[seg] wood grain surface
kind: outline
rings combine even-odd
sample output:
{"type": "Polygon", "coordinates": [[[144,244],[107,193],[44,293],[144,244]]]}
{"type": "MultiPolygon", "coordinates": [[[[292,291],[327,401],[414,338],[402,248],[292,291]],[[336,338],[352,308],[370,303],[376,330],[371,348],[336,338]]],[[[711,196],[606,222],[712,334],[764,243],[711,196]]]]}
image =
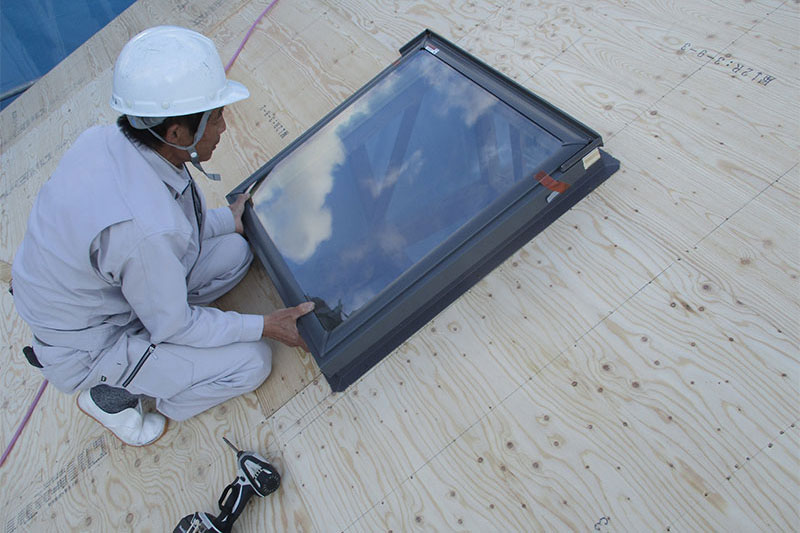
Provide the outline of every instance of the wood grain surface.
{"type": "MultiPolygon", "coordinates": [[[[75,408],[74,399],[49,386],[8,461],[0,470],[0,507],[3,531],[170,531],[181,517],[198,509],[216,513],[220,492],[235,476],[235,458],[221,436],[267,456],[283,474],[280,492],[252,502],[235,531],[794,531],[800,518],[800,289],[800,4],[793,0],[642,1],[602,0],[280,1],[259,24],[228,76],[248,85],[252,97],[226,108],[227,131],[207,168],[224,176],[218,184],[197,176],[211,207],[226,204],[224,195],[398,57],[398,48],[428,27],[601,133],[608,151],[622,162],[620,171],[458,299],[343,393],[332,393],[311,355],[273,343],[273,373],[259,389],[170,428],[160,442],[145,448],[129,448],[75,408]]],[[[148,26],[179,23],[212,37],[224,62],[231,56],[267,0],[139,0],[0,113],[0,435],[8,443],[43,379],[20,355],[31,336],[6,289],[11,265],[37,191],[81,130],[116,118],[107,105],[114,59],[129,38],[148,26]]],[[[241,284],[215,304],[223,309],[266,314],[282,304],[263,268],[255,264],[241,284]]]]}

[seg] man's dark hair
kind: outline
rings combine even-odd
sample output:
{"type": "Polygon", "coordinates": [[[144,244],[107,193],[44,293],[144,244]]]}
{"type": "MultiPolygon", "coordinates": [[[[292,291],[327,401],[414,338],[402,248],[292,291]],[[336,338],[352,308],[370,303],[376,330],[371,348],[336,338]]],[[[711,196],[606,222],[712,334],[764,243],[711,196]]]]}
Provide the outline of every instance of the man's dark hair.
{"type": "MultiPolygon", "coordinates": [[[[133,142],[150,148],[154,150],[163,144],[160,140],[153,135],[148,129],[137,129],[132,126],[128,120],[126,115],[120,115],[117,120],[117,125],[127,138],[133,142]]],[[[150,128],[160,136],[164,137],[168,128],[174,124],[180,124],[188,128],[193,136],[195,134],[202,118],[203,112],[193,114],[166,118],[162,123],[150,128]]]]}

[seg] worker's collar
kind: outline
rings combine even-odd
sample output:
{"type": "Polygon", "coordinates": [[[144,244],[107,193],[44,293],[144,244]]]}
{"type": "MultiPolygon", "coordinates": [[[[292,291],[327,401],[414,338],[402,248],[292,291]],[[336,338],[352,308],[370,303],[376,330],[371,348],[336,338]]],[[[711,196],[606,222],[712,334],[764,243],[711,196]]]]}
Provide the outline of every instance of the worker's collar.
{"type": "Polygon", "coordinates": [[[191,178],[184,164],[181,169],[176,167],[164,157],[156,151],[152,149],[142,147],[140,151],[144,157],[157,173],[164,183],[179,195],[183,194],[186,189],[189,185],[191,178]]]}

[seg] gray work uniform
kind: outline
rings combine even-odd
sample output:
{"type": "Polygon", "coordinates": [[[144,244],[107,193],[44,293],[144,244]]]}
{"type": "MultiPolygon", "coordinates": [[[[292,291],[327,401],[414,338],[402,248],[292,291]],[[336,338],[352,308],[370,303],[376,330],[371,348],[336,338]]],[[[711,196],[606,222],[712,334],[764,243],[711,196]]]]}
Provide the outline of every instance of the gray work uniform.
{"type": "Polygon", "coordinates": [[[82,134],[64,156],[52,177],[42,186],[29,218],[27,232],[13,262],[13,285],[16,310],[32,328],[34,348],[46,378],[65,393],[86,389],[102,383],[157,398],[157,409],[170,418],[184,420],[230,398],[257,388],[271,370],[271,350],[261,338],[264,317],[223,311],[203,306],[231,289],[245,274],[253,257],[246,242],[235,230],[233,215],[227,207],[207,211],[202,193],[195,187],[185,167],[179,170],[151,149],[133,144],[116,126],[93,127],[82,134]]]}

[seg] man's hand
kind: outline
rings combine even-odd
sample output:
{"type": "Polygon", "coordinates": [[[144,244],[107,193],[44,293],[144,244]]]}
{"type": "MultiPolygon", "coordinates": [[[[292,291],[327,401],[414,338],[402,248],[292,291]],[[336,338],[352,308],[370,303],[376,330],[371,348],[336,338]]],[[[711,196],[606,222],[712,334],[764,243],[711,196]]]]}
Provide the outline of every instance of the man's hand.
{"type": "Polygon", "coordinates": [[[305,315],[313,310],[315,305],[313,302],[306,302],[294,307],[279,310],[264,316],[264,327],[262,336],[270,338],[281,342],[291,347],[302,347],[306,352],[310,351],[298,332],[296,324],[297,319],[305,315]]]}
{"type": "Polygon", "coordinates": [[[243,230],[242,215],[244,211],[245,204],[250,197],[250,193],[245,193],[239,195],[233,203],[228,206],[231,210],[235,221],[235,231],[240,234],[243,234],[243,230]]]}

